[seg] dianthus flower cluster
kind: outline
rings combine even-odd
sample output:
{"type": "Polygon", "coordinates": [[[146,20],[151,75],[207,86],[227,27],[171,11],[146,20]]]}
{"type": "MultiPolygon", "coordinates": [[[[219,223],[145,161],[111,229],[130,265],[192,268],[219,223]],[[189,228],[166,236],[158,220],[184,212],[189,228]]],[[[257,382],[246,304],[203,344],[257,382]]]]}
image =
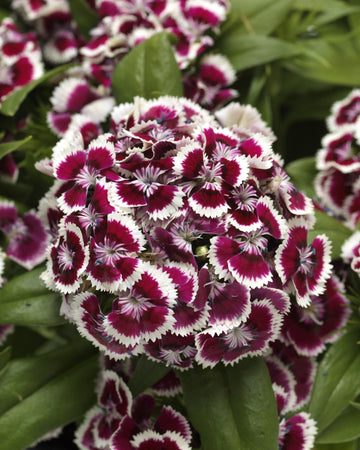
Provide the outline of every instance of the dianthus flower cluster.
{"type": "Polygon", "coordinates": [[[34,80],[40,77],[43,73],[43,67],[41,53],[38,46],[35,33],[24,33],[19,30],[12,19],[7,18],[0,22],[0,104],[6,96],[18,88],[22,87],[34,80]]]}
{"type": "Polygon", "coordinates": [[[100,450],[110,448],[114,450],[143,450],[152,448],[157,449],[191,450],[192,435],[190,425],[184,417],[170,406],[164,406],[154,419],[156,402],[154,397],[149,394],[141,394],[134,398],[128,387],[118,373],[112,370],[103,370],[100,375],[97,386],[98,401],[96,406],[87,412],[83,423],[76,432],[76,443],[80,450],[100,450]]]}
{"type": "Polygon", "coordinates": [[[225,19],[228,8],[227,2],[220,0],[205,1],[201,0],[191,1],[168,0],[160,2],[129,0],[98,1],[89,5],[98,16],[100,22],[89,32],[90,36],[88,42],[78,38],[78,31],[72,29],[71,14],[67,2],[60,0],[55,2],[43,1],[40,7],[27,0],[18,0],[13,4],[24,16],[27,20],[37,24],[38,34],[42,40],[44,58],[54,64],[75,60],[80,62],[80,66],[73,70],[71,75],[60,83],[55,89],[51,98],[52,108],[48,115],[48,123],[53,132],[62,138],[67,130],[76,128],[89,138],[101,133],[100,123],[114,105],[111,101],[111,86],[114,70],[119,61],[133,48],[156,33],[166,31],[172,34],[177,41],[173,46],[174,55],[182,74],[184,96],[211,110],[218,107],[236,96],[238,92],[228,87],[235,82],[235,72],[225,56],[208,52],[214,45],[213,35],[217,33],[220,25],[225,19]]]}
{"type": "MultiPolygon", "coordinates": [[[[169,97],[149,101],[137,97],[134,103],[116,106],[111,115],[111,132],[98,136],[85,147],[81,134],[60,140],[53,151],[52,159],[42,166],[58,179],[41,203],[40,211],[52,236],[44,279],[48,287],[64,294],[63,311],[76,325],[80,332],[108,356],[117,360],[144,353],[150,358],[181,369],[190,368],[195,360],[204,367],[213,367],[219,362],[233,364],[244,357],[264,354],[280,334],[283,317],[291,309],[290,294],[294,297],[294,308],[312,306],[312,298],[324,293],[330,272],[330,243],[324,235],[316,237],[312,243],[307,243],[307,233],[313,222],[313,209],[310,200],[294,188],[271,147],[271,140],[260,132],[242,131],[241,118],[245,120],[247,108],[234,103],[218,111],[215,117],[188,100],[169,97]]],[[[292,342],[289,332],[285,338],[292,342]]]]}
{"type": "MultiPolygon", "coordinates": [[[[322,149],[316,154],[316,162],[319,172],[315,180],[315,186],[319,204],[332,215],[339,219],[348,227],[353,230],[357,227],[360,217],[360,159],[359,155],[360,135],[360,90],[355,89],[344,99],[335,103],[332,108],[331,114],[327,120],[328,132],[322,140],[322,149]]],[[[341,256],[346,263],[350,264],[354,271],[360,274],[360,231],[354,231],[353,235],[343,243],[341,256]]]]}

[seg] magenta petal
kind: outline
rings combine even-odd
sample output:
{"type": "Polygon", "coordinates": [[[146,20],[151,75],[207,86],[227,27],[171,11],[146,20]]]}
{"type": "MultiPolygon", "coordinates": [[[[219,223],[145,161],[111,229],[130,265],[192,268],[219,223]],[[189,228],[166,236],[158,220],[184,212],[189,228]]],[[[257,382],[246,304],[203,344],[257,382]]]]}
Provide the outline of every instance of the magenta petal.
{"type": "Polygon", "coordinates": [[[74,180],[80,171],[84,166],[86,162],[86,152],[78,150],[78,151],[65,156],[60,164],[56,167],[55,171],[55,175],[58,179],[69,180],[74,180]]]}
{"type": "Polygon", "coordinates": [[[253,288],[262,286],[272,279],[272,274],[268,265],[263,256],[255,252],[243,252],[231,257],[228,263],[229,269],[236,280],[240,283],[253,288]]]}
{"type": "Polygon", "coordinates": [[[163,406],[157,419],[154,424],[154,430],[162,434],[166,433],[168,431],[172,431],[177,433],[182,436],[185,441],[190,445],[192,435],[191,430],[189,424],[183,415],[179,413],[169,406],[163,406]]]}
{"type": "Polygon", "coordinates": [[[17,262],[24,267],[30,270],[45,259],[48,240],[48,236],[42,223],[38,217],[33,213],[30,212],[25,214],[22,219],[18,219],[23,224],[15,234],[8,245],[6,253],[9,257],[17,262]]]}
{"type": "Polygon", "coordinates": [[[0,201],[0,230],[4,232],[5,234],[9,231],[10,231],[13,225],[17,222],[18,218],[17,208],[15,206],[12,202],[4,201],[0,201]]]}
{"type": "Polygon", "coordinates": [[[195,212],[201,216],[212,218],[218,217],[224,214],[229,208],[229,207],[223,195],[219,189],[214,183],[206,182],[204,186],[199,190],[194,193],[189,199],[189,205],[195,212]]]}
{"type": "Polygon", "coordinates": [[[115,187],[112,192],[113,192],[113,203],[120,206],[129,207],[146,206],[147,204],[146,198],[143,192],[139,188],[137,183],[133,181],[121,181],[116,183],[115,187]]]}
{"type": "Polygon", "coordinates": [[[209,298],[211,305],[209,320],[209,325],[218,327],[226,325],[228,327],[234,324],[240,320],[245,321],[250,313],[250,294],[248,288],[235,282],[231,283],[222,283],[216,282],[214,284],[209,298]]]}
{"type": "Polygon", "coordinates": [[[74,184],[70,189],[63,193],[59,200],[59,206],[65,213],[70,214],[71,212],[80,210],[86,206],[87,196],[87,188],[82,187],[80,184],[74,184]]]}

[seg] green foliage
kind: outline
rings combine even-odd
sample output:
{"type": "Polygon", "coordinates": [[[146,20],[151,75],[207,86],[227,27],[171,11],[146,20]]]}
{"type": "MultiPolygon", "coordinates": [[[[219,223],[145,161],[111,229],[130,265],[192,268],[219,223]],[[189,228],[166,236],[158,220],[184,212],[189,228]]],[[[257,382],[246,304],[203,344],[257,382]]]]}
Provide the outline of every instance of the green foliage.
{"type": "Polygon", "coordinates": [[[317,443],[341,443],[345,442],[352,441],[360,436],[360,410],[351,405],[342,412],[317,438],[317,443]]]}
{"type": "Polygon", "coordinates": [[[336,219],[332,217],[321,211],[315,210],[316,222],[314,228],[308,232],[308,236],[310,241],[320,234],[326,234],[330,239],[332,243],[332,259],[336,259],[340,257],[341,253],[341,248],[345,240],[349,238],[352,234],[352,231],[336,219]]]}
{"type": "Polygon", "coordinates": [[[66,320],[59,315],[59,311],[61,300],[59,294],[51,292],[47,289],[39,277],[44,268],[38,268],[10,280],[0,291],[0,324],[6,324],[11,323],[20,325],[43,326],[54,326],[64,324],[66,320]]]}
{"type": "Polygon", "coordinates": [[[143,392],[154,384],[167,374],[170,370],[170,368],[161,363],[152,361],[148,359],[146,355],[142,355],[137,362],[135,370],[131,376],[128,384],[131,391],[134,397],[143,392]]]}
{"type": "Polygon", "coordinates": [[[91,406],[95,402],[94,385],[94,380],[97,373],[97,358],[84,353],[84,347],[73,345],[50,353],[43,356],[13,361],[8,364],[0,386],[0,440],[2,450],[21,450],[50,431],[80,418],[91,406]]]}
{"type": "Polygon", "coordinates": [[[311,198],[315,197],[315,191],[313,183],[316,173],[316,168],[315,157],[309,157],[305,158],[298,159],[288,164],[285,168],[286,172],[290,175],[292,181],[298,189],[303,191],[311,198]]]}
{"type": "Polygon", "coordinates": [[[78,27],[81,33],[89,40],[90,34],[90,30],[98,25],[99,19],[95,11],[91,9],[89,5],[83,0],[70,0],[69,5],[72,16],[78,27]]]}
{"type": "Polygon", "coordinates": [[[29,136],[28,137],[22,140],[18,141],[13,141],[2,143],[0,143],[0,158],[1,158],[10,153],[16,150],[29,141],[33,137],[29,136]]]}
{"type": "Polygon", "coordinates": [[[182,88],[181,75],[171,46],[169,34],[165,32],[161,32],[142,42],[129,52],[118,64],[113,73],[112,86],[113,94],[117,102],[132,102],[135,96],[141,96],[149,99],[158,97],[162,95],[182,96],[183,92],[182,88]]]}
{"type": "Polygon", "coordinates": [[[203,369],[198,367],[192,370],[178,373],[182,384],[186,409],[193,424],[201,436],[202,448],[209,450],[218,450],[222,449],[235,450],[261,449],[278,450],[278,426],[276,404],[266,364],[261,358],[248,358],[241,361],[232,367],[225,367],[219,364],[213,369],[203,369]]]}
{"type": "Polygon", "coordinates": [[[320,434],[336,420],[348,407],[350,402],[354,400],[360,392],[360,348],[358,343],[360,335],[358,328],[350,329],[336,342],[329,348],[319,365],[316,376],[309,405],[309,411],[312,417],[316,420],[319,434],[320,434]]]}
{"type": "Polygon", "coordinates": [[[301,50],[293,44],[277,38],[258,35],[251,35],[235,32],[237,33],[229,33],[222,37],[218,43],[220,52],[227,56],[234,67],[238,71],[265,64],[276,60],[289,58],[299,54],[301,50]]]}
{"type": "Polygon", "coordinates": [[[0,378],[1,376],[1,372],[4,367],[6,367],[7,364],[10,359],[11,355],[11,349],[10,347],[6,347],[5,349],[0,352],[0,378]]]}
{"type": "Polygon", "coordinates": [[[0,107],[0,112],[7,116],[14,116],[25,99],[35,88],[44,83],[48,81],[54,77],[65,72],[69,68],[74,66],[74,64],[69,64],[65,65],[62,65],[45,73],[43,76],[31,82],[25,86],[12,92],[10,95],[5,98],[0,107]]]}

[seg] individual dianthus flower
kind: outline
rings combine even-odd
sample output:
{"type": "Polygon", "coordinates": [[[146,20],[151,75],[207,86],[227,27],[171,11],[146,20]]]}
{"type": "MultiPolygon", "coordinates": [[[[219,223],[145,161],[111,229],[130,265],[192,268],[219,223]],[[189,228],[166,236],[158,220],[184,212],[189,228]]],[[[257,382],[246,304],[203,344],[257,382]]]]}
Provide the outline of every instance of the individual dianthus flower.
{"type": "Polygon", "coordinates": [[[37,43],[35,34],[30,32],[28,33],[22,33],[15,24],[13,20],[9,18],[5,18],[0,23],[0,102],[13,91],[24,86],[42,76],[44,71],[40,50],[37,43]]]}
{"type": "Polygon", "coordinates": [[[279,450],[312,450],[313,448],[317,431],[316,423],[308,413],[302,412],[287,419],[283,419],[280,423],[279,438],[279,450]]]}
{"type": "Polygon", "coordinates": [[[111,130],[86,144],[81,134],[67,135],[55,146],[49,166],[57,181],[41,203],[41,213],[53,238],[48,251],[47,268],[42,277],[49,288],[60,291],[64,296],[62,312],[76,325],[80,333],[108,356],[117,360],[144,353],[151,359],[182,370],[192,367],[195,361],[205,367],[213,367],[218,363],[233,364],[243,358],[265,354],[280,335],[283,319],[290,309],[290,293],[300,306],[311,307],[311,296],[323,294],[330,273],[329,244],[326,237],[321,236],[307,243],[307,231],[315,222],[308,198],[294,189],[271,146],[271,139],[258,132],[245,136],[240,125],[223,126],[214,116],[191,101],[172,97],[161,97],[155,100],[135,99],[134,103],[116,106],[111,115],[111,130]]]}
{"type": "Polygon", "coordinates": [[[29,270],[44,260],[46,256],[46,250],[48,242],[48,236],[42,223],[36,213],[32,211],[27,212],[21,217],[18,216],[17,208],[12,202],[6,201],[0,201],[0,230],[5,236],[7,241],[6,256],[13,260],[22,266],[29,270]]]}

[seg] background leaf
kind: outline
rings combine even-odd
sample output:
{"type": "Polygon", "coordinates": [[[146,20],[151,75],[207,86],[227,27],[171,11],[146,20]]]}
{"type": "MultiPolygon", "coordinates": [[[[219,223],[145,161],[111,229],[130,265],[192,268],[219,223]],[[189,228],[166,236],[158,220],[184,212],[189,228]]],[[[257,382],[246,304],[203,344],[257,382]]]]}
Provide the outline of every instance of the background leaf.
{"type": "Polygon", "coordinates": [[[83,0],[70,0],[69,3],[71,13],[73,19],[76,23],[81,33],[89,40],[90,34],[90,30],[98,25],[99,18],[95,11],[83,0]]]}
{"type": "Polygon", "coordinates": [[[260,65],[265,64],[278,59],[284,59],[295,56],[301,52],[301,49],[296,45],[277,38],[258,35],[251,35],[235,32],[226,34],[218,42],[219,51],[229,58],[235,70],[239,71],[260,65]]]}
{"type": "Polygon", "coordinates": [[[44,326],[54,326],[66,323],[65,319],[59,315],[59,311],[61,303],[60,294],[49,291],[39,277],[44,269],[38,268],[10,280],[0,291],[0,324],[6,324],[11,323],[21,325],[44,326]]]}
{"type": "Polygon", "coordinates": [[[6,348],[0,352],[0,372],[6,365],[10,359],[11,355],[11,349],[12,348],[8,347],[6,348]]]}
{"type": "Polygon", "coordinates": [[[98,369],[97,364],[97,357],[94,356],[77,364],[69,370],[58,375],[26,398],[0,416],[0,440],[2,450],[22,450],[48,432],[80,418],[95,402],[94,381],[98,369]]]}
{"type": "Polygon", "coordinates": [[[154,384],[167,374],[170,370],[170,368],[165,366],[164,364],[152,361],[145,356],[147,355],[142,355],[139,359],[136,365],[135,370],[132,374],[128,384],[130,389],[132,392],[134,397],[143,392],[154,384]]]}
{"type": "Polygon", "coordinates": [[[341,443],[351,441],[359,437],[360,437],[360,410],[353,407],[354,406],[349,406],[318,436],[317,435],[316,441],[319,443],[341,443]]]}
{"type": "Polygon", "coordinates": [[[278,424],[276,403],[267,368],[262,358],[248,358],[241,361],[232,367],[217,366],[213,369],[203,369],[198,367],[192,370],[178,373],[183,389],[185,405],[192,423],[201,436],[202,448],[209,450],[217,450],[221,449],[234,450],[264,449],[271,450],[278,450],[278,424]]]}
{"type": "Polygon", "coordinates": [[[8,142],[0,143],[0,158],[4,157],[5,155],[10,153],[16,150],[31,139],[33,137],[29,136],[28,137],[22,140],[18,141],[12,141],[8,142]]]}
{"type": "Polygon", "coordinates": [[[0,415],[11,409],[59,374],[63,373],[70,369],[83,359],[87,358],[94,354],[94,348],[86,341],[78,339],[77,340],[45,354],[36,356],[14,359],[7,364],[2,375],[0,386],[0,415]]]}
{"type": "Polygon", "coordinates": [[[112,86],[113,94],[117,102],[132,102],[135,96],[145,97],[147,99],[156,98],[162,95],[183,96],[181,76],[169,39],[169,34],[165,32],[161,32],[142,42],[130,51],[118,64],[113,73],[112,86]]]}
{"type": "Polygon", "coordinates": [[[332,251],[331,253],[332,259],[336,259],[340,257],[341,253],[341,248],[345,240],[349,238],[352,234],[352,230],[349,229],[336,219],[319,210],[315,210],[316,222],[313,229],[309,230],[308,235],[309,243],[316,237],[320,234],[326,234],[330,239],[332,243],[332,251]]]}
{"type": "Polygon", "coordinates": [[[295,72],[302,76],[329,83],[338,84],[346,86],[355,86],[360,84],[360,61],[357,50],[349,38],[340,42],[329,41],[322,38],[303,40],[301,43],[301,56],[283,62],[286,68],[295,72]]]}
{"type": "Polygon", "coordinates": [[[316,166],[315,157],[309,157],[305,158],[298,159],[286,165],[285,170],[290,176],[292,181],[298,189],[303,191],[311,198],[315,198],[314,179],[317,173],[316,166]]]}
{"type": "Polygon", "coordinates": [[[338,341],[331,345],[319,365],[316,376],[309,405],[309,411],[312,417],[316,420],[319,434],[327,427],[349,406],[349,402],[355,399],[360,392],[360,350],[358,342],[359,338],[359,329],[351,329],[346,332],[338,341]]]}

